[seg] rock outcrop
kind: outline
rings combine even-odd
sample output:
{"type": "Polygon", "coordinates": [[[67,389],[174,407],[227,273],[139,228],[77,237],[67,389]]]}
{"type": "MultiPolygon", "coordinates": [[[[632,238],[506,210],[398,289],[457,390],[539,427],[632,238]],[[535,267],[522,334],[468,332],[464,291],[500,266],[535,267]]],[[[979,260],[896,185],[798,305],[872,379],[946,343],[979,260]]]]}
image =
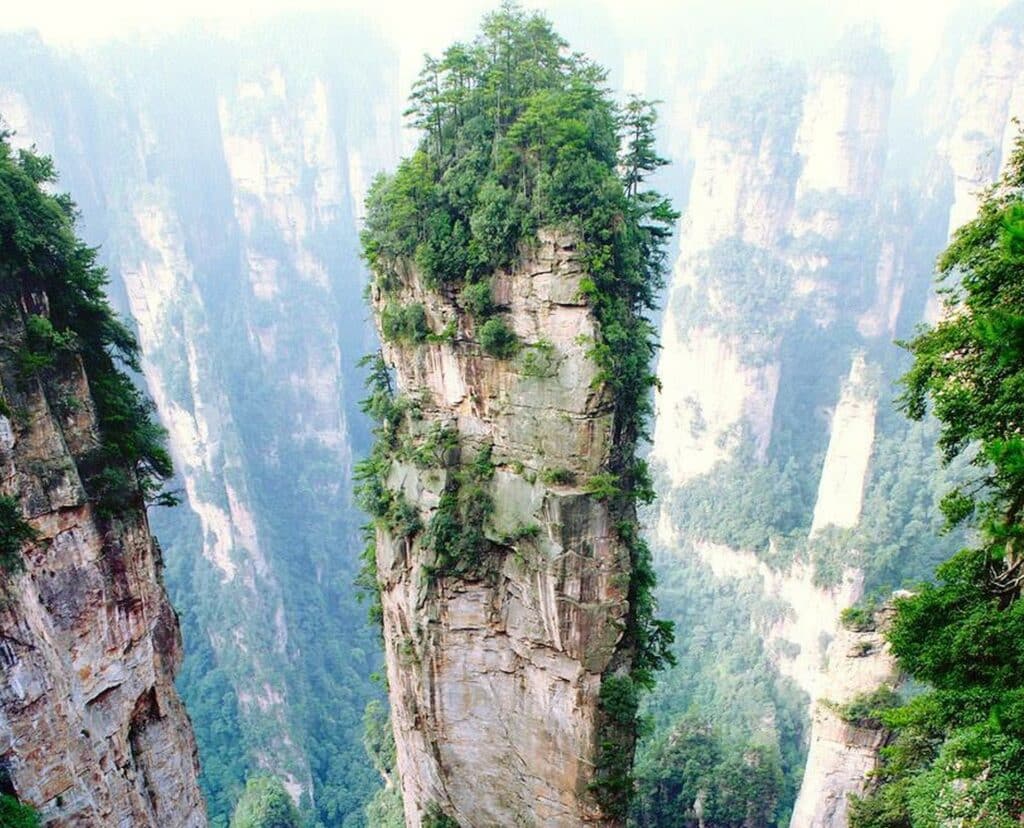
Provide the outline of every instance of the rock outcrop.
{"type": "Polygon", "coordinates": [[[618,536],[607,504],[584,490],[586,481],[601,469],[611,448],[612,409],[607,389],[594,383],[597,367],[585,351],[598,323],[580,292],[581,271],[572,237],[544,232],[535,248],[524,252],[512,269],[494,274],[492,295],[522,344],[518,356],[505,360],[486,355],[476,341],[474,323],[455,298],[427,289],[415,269],[404,270],[398,289],[374,296],[379,319],[388,302],[423,305],[430,329],[451,334],[416,344],[384,343],[385,358],[395,369],[398,389],[416,408],[401,437],[415,447],[444,428],[450,436],[436,462],[393,461],[387,485],[413,507],[424,530],[406,536],[379,528],[376,549],[394,733],[408,825],[417,828],[434,808],[466,825],[580,826],[618,824],[604,816],[589,786],[595,780],[602,680],[629,669],[630,655],[622,640],[628,614],[629,550],[618,536]],[[432,523],[469,473],[494,507],[482,526],[486,547],[472,565],[446,568],[429,540],[432,523]]]}
{"type": "Polygon", "coordinates": [[[862,794],[869,783],[869,773],[878,766],[878,751],[885,743],[889,734],[871,714],[870,703],[863,702],[882,687],[891,689],[899,681],[898,668],[883,635],[893,612],[888,606],[874,612],[873,621],[856,629],[841,628],[827,650],[827,665],[823,672],[822,690],[827,694],[814,704],[810,745],[804,778],[791,820],[792,828],[846,828],[850,794],[862,794]],[[854,706],[863,707],[863,711],[853,711],[854,706]],[[858,719],[856,712],[865,714],[858,719]]]}
{"type": "MultiPolygon", "coordinates": [[[[19,373],[18,353],[26,338],[20,314],[9,305],[0,322],[0,384],[5,405],[0,420],[0,493],[16,498],[36,537],[23,548],[23,569],[0,574],[0,767],[10,791],[40,812],[45,825],[195,827],[207,824],[198,782],[197,750],[191,726],[172,680],[183,656],[177,617],[163,589],[161,555],[140,502],[107,516],[87,496],[75,462],[96,446],[97,435],[88,378],[77,361],[65,369],[54,369],[44,382],[19,373]]],[[[34,313],[45,313],[46,297],[36,293],[34,313]]]]}

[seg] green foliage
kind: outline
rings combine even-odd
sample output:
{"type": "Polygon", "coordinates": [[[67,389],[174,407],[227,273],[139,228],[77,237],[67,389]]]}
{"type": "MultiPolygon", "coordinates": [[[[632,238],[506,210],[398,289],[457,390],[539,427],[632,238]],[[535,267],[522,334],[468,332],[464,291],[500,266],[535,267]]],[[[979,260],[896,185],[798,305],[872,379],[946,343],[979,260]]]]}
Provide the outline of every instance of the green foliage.
{"type": "Polygon", "coordinates": [[[630,750],[625,750],[622,740],[634,732],[639,708],[641,688],[630,675],[610,675],[603,678],[600,691],[601,712],[603,721],[600,730],[595,778],[592,786],[599,793],[603,806],[612,818],[626,818],[633,792],[634,780],[632,773],[633,757],[630,750]]]}
{"type": "Polygon", "coordinates": [[[44,369],[53,366],[58,355],[74,354],[78,340],[73,331],[57,331],[48,318],[35,314],[29,314],[25,320],[26,335],[24,348],[19,352],[20,376],[22,380],[28,379],[44,369]]]}
{"type": "Polygon", "coordinates": [[[395,302],[388,302],[382,311],[380,317],[382,335],[386,341],[413,344],[424,342],[430,331],[423,305],[418,303],[402,304],[395,302]]]}
{"type": "Polygon", "coordinates": [[[478,337],[483,351],[489,355],[501,359],[507,359],[514,356],[519,346],[518,338],[505,322],[497,318],[489,318],[481,325],[478,331],[478,337]]]}
{"type": "MultiPolygon", "coordinates": [[[[640,711],[651,717],[653,736],[641,740],[637,751],[638,805],[647,799],[645,779],[651,766],[650,755],[677,727],[688,711],[696,711],[719,737],[725,752],[742,755],[746,745],[762,745],[776,757],[783,774],[775,820],[766,824],[782,827],[789,824],[787,808],[791,807],[805,766],[808,699],[792,680],[780,674],[775,666],[779,655],[766,644],[759,631],[777,624],[787,616],[785,606],[764,595],[759,575],[714,582],[712,573],[692,547],[658,549],[659,559],[669,562],[660,570],[658,590],[659,609],[685,631],[672,645],[678,664],[663,673],[640,711]]],[[[638,821],[639,825],[674,825],[672,817],[664,821],[638,821]]],[[[681,785],[690,772],[679,770],[681,785]]]]}
{"type": "Polygon", "coordinates": [[[366,705],[363,720],[363,743],[375,769],[386,782],[386,786],[378,791],[366,806],[367,823],[374,828],[404,828],[405,824],[402,796],[397,784],[397,770],[396,749],[388,709],[379,700],[373,699],[366,705]]]}
{"type": "Polygon", "coordinates": [[[677,314],[677,321],[683,334],[689,334],[696,327],[709,327],[728,338],[738,346],[746,363],[755,364],[774,353],[774,344],[795,316],[792,294],[793,273],[791,267],[762,248],[744,242],[737,238],[728,238],[701,255],[697,270],[697,278],[692,286],[682,286],[677,303],[684,311],[677,314]]]}
{"type": "Polygon", "coordinates": [[[478,282],[467,284],[460,293],[459,300],[463,308],[473,316],[479,319],[484,319],[492,314],[495,310],[490,282],[486,279],[478,282]]]}
{"type": "Polygon", "coordinates": [[[876,627],[874,601],[864,606],[854,606],[845,608],[840,615],[840,623],[846,629],[858,632],[874,631],[876,627]]]}
{"type": "Polygon", "coordinates": [[[392,783],[390,787],[379,789],[366,807],[366,817],[367,825],[373,828],[405,828],[406,825],[402,795],[396,784],[392,783]]]}
{"type": "Polygon", "coordinates": [[[302,820],[296,807],[280,780],[275,777],[261,776],[250,778],[232,816],[230,828],[302,828],[302,820]]]}
{"type": "Polygon", "coordinates": [[[522,355],[518,370],[524,377],[547,378],[554,377],[558,370],[556,349],[551,342],[542,339],[525,347],[522,351],[522,355]]]}
{"type": "MultiPolygon", "coordinates": [[[[392,292],[411,260],[429,285],[449,294],[460,286],[463,306],[478,319],[477,336],[484,353],[508,360],[522,349],[508,324],[493,315],[482,287],[497,268],[507,267],[544,227],[566,232],[576,243],[586,277],[580,288],[600,326],[588,352],[598,368],[595,384],[607,386],[614,404],[612,452],[606,467],[593,480],[594,493],[606,499],[632,563],[627,598],[631,610],[622,646],[637,653],[629,677],[604,677],[614,689],[621,678],[636,694],[652,685],[654,672],[670,655],[671,625],[655,620],[650,552],[637,533],[635,506],[652,495],[646,467],[634,461],[637,442],[646,438],[656,379],[651,367],[656,333],[649,317],[663,284],[669,235],[678,216],[667,199],[644,186],[649,176],[667,162],[654,151],[654,105],[635,98],[620,109],[604,86],[606,73],[581,55],[570,52],[545,18],[507,4],[484,20],[482,35],[473,43],[452,45],[439,59],[428,58],[412,93],[407,114],[424,133],[418,149],[393,175],[377,178],[369,192],[363,249],[381,291],[392,292]]],[[[451,477],[423,539],[435,550],[438,572],[472,571],[488,548],[482,531],[494,505],[478,474],[463,468],[451,477]]],[[[598,793],[608,812],[623,815],[632,785],[629,769],[637,714],[635,703],[624,717],[605,715],[598,793]]],[[[553,369],[549,350],[537,345],[522,360],[524,376],[549,376],[553,369]]]]}
{"type": "Polygon", "coordinates": [[[0,571],[7,573],[15,572],[21,569],[23,565],[21,554],[24,544],[30,542],[36,537],[36,533],[24,519],[19,502],[13,497],[6,495],[0,495],[0,571]]]}
{"type": "Polygon", "coordinates": [[[915,360],[905,379],[904,408],[910,417],[921,420],[930,404],[941,425],[939,444],[947,461],[968,454],[976,472],[942,502],[951,525],[975,516],[980,532],[977,547],[963,550],[938,567],[936,584],[922,584],[913,595],[896,600],[896,615],[888,637],[902,668],[929,688],[924,694],[882,716],[897,736],[885,751],[879,789],[853,807],[850,826],[1012,826],[1024,818],[1024,605],[1020,599],[1024,556],[1018,546],[1024,527],[1024,442],[1019,435],[1024,425],[1024,253],[1024,140],[1019,140],[1003,179],[983,197],[977,218],[960,229],[939,261],[947,311],[942,320],[906,344],[915,360]]]}
{"type": "Polygon", "coordinates": [[[394,259],[411,257],[415,252],[418,239],[421,235],[419,206],[430,198],[434,185],[433,174],[427,152],[419,151],[401,165],[393,176],[378,175],[371,184],[366,201],[367,213],[366,219],[367,231],[362,237],[363,254],[376,273],[389,273],[394,259]]]}
{"type": "Polygon", "coordinates": [[[584,485],[584,491],[598,499],[604,501],[615,497],[621,494],[619,476],[611,473],[603,472],[589,476],[584,485]]]}
{"type": "Polygon", "coordinates": [[[382,776],[388,776],[395,772],[396,766],[396,749],[388,711],[386,707],[378,700],[374,699],[369,702],[365,708],[363,720],[363,740],[364,746],[375,767],[382,776]]]}
{"type": "Polygon", "coordinates": [[[426,133],[417,152],[401,164],[394,175],[377,179],[368,194],[364,254],[385,288],[401,260],[413,257],[434,284],[487,277],[496,267],[510,263],[521,240],[530,240],[538,227],[563,224],[578,233],[602,333],[592,352],[619,402],[618,423],[627,439],[639,433],[650,410],[649,393],[655,381],[649,366],[655,332],[643,313],[653,308],[665,268],[665,246],[677,215],[664,197],[641,186],[649,174],[666,162],[653,151],[654,108],[646,101],[633,100],[620,112],[603,86],[605,73],[583,57],[564,52],[565,44],[544,18],[508,5],[485,20],[482,38],[471,44],[455,44],[439,59],[428,59],[413,92],[409,114],[426,133]]]}
{"type": "Polygon", "coordinates": [[[6,308],[36,307],[32,295],[44,291],[48,299],[48,315],[22,312],[26,331],[25,348],[20,354],[22,377],[38,377],[47,389],[52,370],[72,359],[80,359],[89,380],[101,438],[98,448],[76,459],[89,493],[109,515],[132,503],[141,503],[141,495],[164,504],[174,499],[159,494],[162,483],[172,475],[172,463],[164,445],[164,432],[152,419],[152,405],[131,381],[124,370],[139,370],[137,344],[133,335],[115,315],[105,296],[106,271],[96,263],[97,252],[75,237],[75,207],[68,196],[47,194],[45,187],[57,180],[51,160],[26,150],[13,152],[6,133],[0,131],[0,298],[6,308]],[[109,479],[112,471],[122,475],[116,482],[109,479]]]}
{"type": "Polygon", "coordinates": [[[561,468],[547,468],[542,470],[540,474],[541,481],[547,485],[573,485],[576,481],[576,475],[571,469],[561,468]]]}
{"type": "Polygon", "coordinates": [[[443,812],[440,807],[433,803],[424,815],[423,822],[423,828],[460,828],[459,824],[455,819],[443,812]]]}
{"type": "Polygon", "coordinates": [[[6,828],[40,828],[41,822],[38,813],[28,805],[22,803],[14,797],[7,794],[0,794],[0,824],[6,828]]]}
{"type": "Polygon", "coordinates": [[[487,484],[494,475],[494,466],[491,460],[491,451],[489,447],[477,454],[472,463],[451,473],[448,482],[424,535],[424,544],[433,550],[435,556],[434,573],[439,574],[466,574],[474,572],[482,564],[491,545],[485,534],[485,527],[494,510],[494,503],[487,484]]]}
{"type": "Polygon", "coordinates": [[[639,535],[635,520],[621,520],[615,529],[631,553],[632,568],[628,593],[632,611],[626,631],[636,647],[629,675],[606,675],[603,679],[600,695],[602,718],[599,735],[594,787],[603,806],[611,817],[625,819],[636,786],[632,770],[634,740],[640,726],[639,709],[641,694],[653,690],[655,672],[676,662],[672,647],[675,636],[672,622],[655,618],[656,604],[653,592],[656,580],[649,547],[639,535]]]}
{"type": "Polygon", "coordinates": [[[693,480],[669,493],[673,512],[690,535],[741,549],[746,549],[766,555],[773,540],[777,549],[785,547],[796,537],[806,536],[811,514],[810,497],[800,485],[802,468],[792,457],[783,466],[775,461],[760,464],[755,457],[752,440],[742,439],[732,458],[717,464],[712,473],[693,480]]]}
{"type": "Polygon", "coordinates": [[[923,419],[929,402],[942,425],[939,444],[947,461],[965,452],[970,445],[980,446],[972,461],[979,473],[944,499],[943,506],[953,524],[976,514],[981,527],[1003,545],[1013,540],[1004,533],[1011,531],[1022,506],[1017,504],[1018,493],[1024,489],[1024,444],[1016,431],[1024,418],[1024,402],[1019,393],[1024,384],[1024,289],[1020,272],[1024,266],[1024,251],[1017,240],[1024,227],[1024,204],[1018,190],[1024,183],[1024,144],[1020,144],[1003,180],[985,196],[977,218],[960,229],[939,261],[947,318],[905,345],[914,357],[914,365],[904,378],[905,392],[901,400],[908,417],[923,419]]]}
{"type": "Polygon", "coordinates": [[[882,727],[882,713],[900,704],[900,696],[891,688],[884,685],[870,692],[859,694],[852,699],[840,705],[829,703],[829,705],[842,720],[863,728],[878,729],[882,727]]]}
{"type": "Polygon", "coordinates": [[[442,468],[447,465],[452,456],[459,448],[458,429],[435,421],[425,433],[415,434],[410,431],[405,434],[396,456],[410,461],[422,468],[442,468]]]}
{"type": "Polygon", "coordinates": [[[742,828],[773,825],[782,789],[783,780],[779,757],[776,751],[766,746],[733,744],[707,722],[690,714],[679,719],[668,733],[662,735],[644,756],[637,769],[638,791],[632,813],[631,825],[642,826],[668,825],[695,828],[700,825],[713,825],[722,828],[742,828]]]}
{"type": "MultiPolygon", "coordinates": [[[[791,147],[800,120],[802,100],[805,92],[805,78],[799,69],[771,60],[765,60],[754,66],[745,65],[723,75],[702,98],[698,112],[699,119],[719,137],[742,146],[751,145],[755,146],[766,140],[776,147],[791,147]]],[[[798,160],[794,157],[792,163],[797,170],[798,160]]]]}
{"type": "Polygon", "coordinates": [[[935,422],[908,423],[882,411],[873,449],[861,520],[853,530],[830,529],[807,541],[824,450],[803,444],[800,454],[782,461],[771,455],[763,464],[755,458],[751,438],[742,436],[731,458],[718,464],[712,471],[673,489],[668,481],[659,487],[678,525],[692,536],[753,552],[772,567],[784,567],[800,555],[814,563],[816,584],[835,585],[847,565],[864,568],[868,589],[887,587],[926,575],[940,559],[963,542],[964,532],[954,532],[939,538],[940,502],[943,488],[963,478],[966,462],[958,461],[943,469],[934,447],[935,422]]]}
{"type": "Polygon", "coordinates": [[[377,352],[363,357],[358,364],[368,370],[365,382],[367,396],[360,402],[360,408],[375,422],[374,433],[376,441],[369,456],[354,465],[354,492],[356,503],[372,520],[362,528],[365,543],[361,558],[362,564],[355,580],[361,596],[370,598],[369,617],[371,623],[379,627],[382,617],[379,588],[376,571],[376,529],[378,525],[394,529],[398,533],[409,535],[420,529],[419,516],[400,494],[392,491],[386,484],[392,463],[392,455],[398,444],[398,434],[408,407],[394,395],[390,374],[381,354],[377,352]]]}

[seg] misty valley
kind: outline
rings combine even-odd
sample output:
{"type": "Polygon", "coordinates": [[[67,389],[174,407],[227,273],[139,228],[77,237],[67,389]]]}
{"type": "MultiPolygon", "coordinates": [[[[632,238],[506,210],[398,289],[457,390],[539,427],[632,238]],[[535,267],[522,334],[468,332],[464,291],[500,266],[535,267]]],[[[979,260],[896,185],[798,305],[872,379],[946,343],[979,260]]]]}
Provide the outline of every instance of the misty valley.
{"type": "Polygon", "coordinates": [[[1024,3],[948,8],[927,41],[899,37],[890,17],[856,24],[792,0],[801,28],[771,29],[772,10],[754,2],[635,11],[565,0],[542,8],[454,6],[417,34],[367,8],[278,14],[229,28],[196,21],[143,35],[61,42],[31,31],[0,31],[0,826],[199,828],[575,828],[1015,828],[1024,818],[1024,131],[1024,3]]]}

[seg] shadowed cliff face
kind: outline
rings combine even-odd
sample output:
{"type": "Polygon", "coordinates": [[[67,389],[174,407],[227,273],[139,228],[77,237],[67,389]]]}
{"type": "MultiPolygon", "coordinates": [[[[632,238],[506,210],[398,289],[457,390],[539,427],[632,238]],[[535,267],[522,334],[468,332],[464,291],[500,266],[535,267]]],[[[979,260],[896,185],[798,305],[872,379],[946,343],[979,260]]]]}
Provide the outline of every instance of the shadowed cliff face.
{"type": "MultiPolygon", "coordinates": [[[[37,808],[46,824],[205,827],[206,815],[198,784],[198,765],[193,730],[172,681],[183,657],[178,622],[163,587],[161,555],[140,502],[105,517],[87,497],[75,463],[96,446],[97,433],[87,377],[77,359],[65,368],[49,370],[45,382],[19,374],[18,353],[25,345],[25,329],[18,311],[10,306],[0,314],[0,386],[6,406],[0,422],[0,493],[15,497],[36,536],[25,548],[23,571],[0,574],[0,762],[18,798],[37,808]]],[[[44,294],[33,294],[33,313],[44,314],[48,303],[44,294]]]]}
{"type": "Polygon", "coordinates": [[[620,644],[628,610],[629,552],[617,537],[607,505],[582,490],[583,481],[603,467],[609,453],[612,418],[608,393],[593,382],[597,369],[583,343],[596,332],[596,321],[579,291],[582,274],[572,237],[543,232],[535,249],[525,251],[511,269],[494,275],[494,298],[523,344],[517,357],[501,360],[481,352],[472,320],[453,299],[425,288],[416,270],[405,270],[396,293],[374,295],[379,318],[387,301],[423,305],[430,329],[455,331],[450,339],[419,344],[384,344],[385,360],[394,366],[399,391],[417,411],[403,426],[401,439],[415,446],[440,428],[448,429],[453,448],[433,462],[394,461],[387,483],[415,509],[422,527],[431,525],[454,481],[487,455],[490,468],[477,483],[494,507],[484,524],[485,550],[472,565],[447,572],[426,532],[403,537],[379,528],[376,546],[394,732],[408,825],[420,826],[433,805],[457,817],[461,824],[561,826],[617,824],[604,817],[588,787],[594,780],[602,677],[614,670],[628,671],[630,655],[620,644]]]}

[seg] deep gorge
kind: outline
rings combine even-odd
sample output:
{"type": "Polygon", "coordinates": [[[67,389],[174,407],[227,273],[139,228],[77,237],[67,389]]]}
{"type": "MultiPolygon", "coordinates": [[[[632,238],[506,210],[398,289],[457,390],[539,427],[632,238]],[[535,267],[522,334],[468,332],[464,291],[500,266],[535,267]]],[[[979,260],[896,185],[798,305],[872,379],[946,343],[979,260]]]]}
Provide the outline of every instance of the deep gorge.
{"type": "MultiPolygon", "coordinates": [[[[615,88],[643,76],[645,96],[661,98],[658,144],[673,162],[652,178],[682,212],[673,243],[679,250],[662,295],[653,432],[647,453],[658,500],[639,511],[658,576],[658,616],[675,622],[675,666],[661,672],[641,711],[653,724],[637,749],[638,825],[674,824],[658,796],[707,801],[710,824],[789,824],[845,825],[845,791],[816,780],[816,802],[798,801],[801,779],[839,778],[805,762],[841,762],[816,742],[821,722],[845,739],[818,701],[855,693],[844,659],[857,635],[839,624],[844,608],[930,575],[936,565],[969,541],[963,531],[942,535],[939,499],[965,468],[939,463],[935,421],[908,422],[891,405],[910,358],[892,344],[939,315],[933,285],[934,260],[1011,154],[1024,99],[1024,9],[1018,4],[950,35],[916,80],[876,32],[830,33],[815,58],[732,54],[717,62],[653,46],[641,58],[599,19],[588,32],[615,88]],[[690,750],[711,759],[698,780],[673,777],[690,750]],[[738,775],[745,778],[729,800],[721,783],[738,775]]],[[[427,615],[458,614],[454,647],[493,623],[475,587],[436,605],[404,574],[384,611],[409,639],[386,624],[383,646],[356,589],[366,516],[354,500],[354,464],[371,454],[373,421],[360,407],[366,370],[357,362],[382,346],[363,293],[371,280],[358,241],[371,180],[408,153],[396,44],[365,20],[329,16],[288,18],[231,40],[200,29],[136,43],[114,42],[76,53],[18,33],[0,38],[0,112],[14,143],[49,154],[81,212],[80,231],[110,271],[110,298],[138,332],[143,380],[167,433],[184,504],[148,514],[163,555],[167,593],[180,616],[185,655],[176,683],[195,730],[210,825],[226,826],[249,776],[277,776],[311,825],[367,825],[366,807],[414,753],[401,747],[397,759],[364,748],[365,709],[379,710],[387,691],[370,677],[425,656],[414,626],[427,615]]],[[[556,500],[566,513],[605,445],[588,424],[586,442],[566,423],[594,400],[554,399],[542,376],[524,380],[541,411],[533,421],[503,408],[519,363],[463,358],[432,341],[427,364],[416,364],[407,342],[383,345],[407,383],[431,388],[463,419],[461,467],[494,442],[491,497],[512,504],[485,532],[488,544],[514,546],[572,521],[551,516],[556,500]],[[445,384],[461,375],[463,395],[445,384]]],[[[578,297],[531,295],[521,272],[571,272],[572,241],[544,234],[538,263],[527,257],[494,282],[495,297],[523,341],[580,357],[557,363],[567,389],[590,387],[585,358],[568,321],[578,297]]],[[[436,300],[413,281],[397,290],[399,305],[423,304],[431,334],[478,335],[460,300],[436,300]]],[[[422,505],[444,493],[411,462],[400,485],[422,505]]],[[[865,690],[889,665],[855,664],[865,690]]],[[[422,803],[444,790],[465,822],[459,793],[433,782],[422,803]]],[[[567,748],[553,735],[536,750],[549,759],[567,748]]],[[[544,374],[552,353],[540,346],[529,370],[544,374]]],[[[495,567],[489,579],[537,575],[524,564],[518,575],[495,567]]],[[[429,706],[429,691],[409,685],[407,696],[429,706]]],[[[419,430],[452,417],[427,410],[419,430]]],[[[529,814],[531,793],[518,793],[517,813],[529,814]]],[[[613,604],[614,576],[597,591],[613,604]]],[[[591,47],[569,24],[573,48],[591,47]]]]}

